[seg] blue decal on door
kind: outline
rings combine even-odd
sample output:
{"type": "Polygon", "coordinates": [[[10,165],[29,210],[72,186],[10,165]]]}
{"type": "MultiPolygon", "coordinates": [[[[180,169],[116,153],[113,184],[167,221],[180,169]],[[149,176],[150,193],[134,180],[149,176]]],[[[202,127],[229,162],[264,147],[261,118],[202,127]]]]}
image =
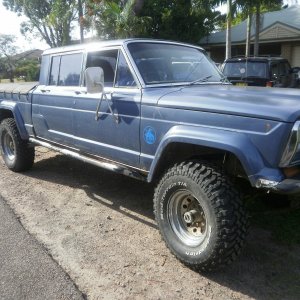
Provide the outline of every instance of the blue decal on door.
{"type": "Polygon", "coordinates": [[[156,134],[155,129],[150,126],[149,126],[145,128],[143,134],[144,132],[144,139],[147,144],[154,144],[156,140],[156,134]]]}

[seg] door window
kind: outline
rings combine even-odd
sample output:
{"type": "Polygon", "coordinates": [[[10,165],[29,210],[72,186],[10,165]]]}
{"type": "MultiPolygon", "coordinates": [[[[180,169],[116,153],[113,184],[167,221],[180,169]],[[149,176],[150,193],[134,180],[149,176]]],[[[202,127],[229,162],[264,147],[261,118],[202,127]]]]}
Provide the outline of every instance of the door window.
{"type": "Polygon", "coordinates": [[[94,52],[88,53],[86,67],[100,67],[103,69],[104,75],[104,86],[107,87],[113,87],[114,83],[116,67],[118,54],[118,50],[106,50],[108,51],[104,51],[94,52]]]}

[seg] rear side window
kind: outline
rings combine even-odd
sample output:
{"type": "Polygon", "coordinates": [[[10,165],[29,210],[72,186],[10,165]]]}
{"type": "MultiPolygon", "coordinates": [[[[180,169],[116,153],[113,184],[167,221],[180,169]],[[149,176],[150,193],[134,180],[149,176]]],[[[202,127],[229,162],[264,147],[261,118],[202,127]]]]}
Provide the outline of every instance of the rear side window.
{"type": "Polygon", "coordinates": [[[75,53],[77,54],[72,54],[57,56],[52,57],[51,63],[51,67],[49,81],[49,85],[60,86],[79,86],[80,82],[80,78],[82,66],[83,54],[81,53],[75,53]]]}
{"type": "Polygon", "coordinates": [[[51,64],[51,68],[49,80],[49,85],[57,85],[58,81],[59,70],[60,62],[60,56],[54,56],[56,57],[52,57],[51,64]]]}
{"type": "Polygon", "coordinates": [[[76,54],[65,55],[61,57],[60,71],[59,74],[59,81],[58,85],[61,86],[78,86],[80,82],[80,77],[82,66],[82,59],[83,55],[80,53],[76,54]]]}

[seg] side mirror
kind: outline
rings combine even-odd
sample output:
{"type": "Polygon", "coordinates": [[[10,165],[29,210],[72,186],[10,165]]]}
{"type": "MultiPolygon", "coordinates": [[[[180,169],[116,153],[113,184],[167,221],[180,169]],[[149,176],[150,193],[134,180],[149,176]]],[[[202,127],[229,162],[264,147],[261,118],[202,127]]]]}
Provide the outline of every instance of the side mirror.
{"type": "Polygon", "coordinates": [[[87,89],[87,93],[92,93],[90,94],[98,93],[102,93],[104,89],[104,73],[102,68],[100,67],[90,67],[86,69],[84,74],[85,76],[85,80],[87,89]]]}

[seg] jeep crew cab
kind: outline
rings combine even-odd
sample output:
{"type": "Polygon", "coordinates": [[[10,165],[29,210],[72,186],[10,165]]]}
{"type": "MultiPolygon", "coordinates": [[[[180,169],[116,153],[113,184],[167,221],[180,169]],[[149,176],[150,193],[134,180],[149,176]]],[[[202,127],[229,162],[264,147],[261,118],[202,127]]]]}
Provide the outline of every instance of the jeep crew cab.
{"type": "Polygon", "coordinates": [[[21,172],[33,167],[35,146],[43,146],[88,163],[142,180],[156,184],[154,195],[154,211],[157,223],[163,239],[170,250],[178,259],[193,269],[208,271],[229,264],[240,251],[247,233],[248,221],[243,202],[235,184],[237,178],[244,178],[252,187],[284,193],[300,191],[299,169],[300,161],[300,95],[298,90],[286,89],[267,89],[255,87],[235,87],[228,82],[200,47],[167,41],[131,39],[95,43],[47,50],[43,53],[39,83],[0,85],[0,144],[2,157],[7,167],[15,172],[21,172]]]}

